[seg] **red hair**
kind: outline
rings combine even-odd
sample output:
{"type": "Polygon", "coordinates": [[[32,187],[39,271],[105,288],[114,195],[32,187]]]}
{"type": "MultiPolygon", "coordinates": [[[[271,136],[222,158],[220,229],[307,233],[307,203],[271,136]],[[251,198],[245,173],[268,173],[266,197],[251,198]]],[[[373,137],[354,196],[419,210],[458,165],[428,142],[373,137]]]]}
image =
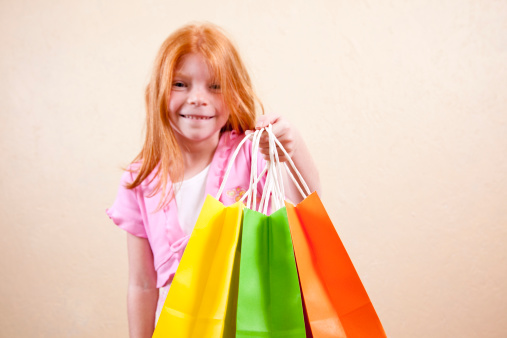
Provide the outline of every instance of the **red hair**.
{"type": "Polygon", "coordinates": [[[168,112],[174,71],[183,56],[190,53],[196,53],[201,55],[206,59],[213,74],[220,85],[224,101],[230,115],[222,131],[234,130],[240,133],[254,128],[256,114],[255,110],[257,101],[262,111],[262,105],[254,93],[248,73],[235,47],[219,27],[211,24],[186,25],[173,33],[164,41],[158,52],[154,65],[150,81],[146,88],[145,94],[146,114],[146,134],[144,144],[142,149],[133,162],[141,162],[136,179],[126,187],[132,189],[138,186],[157,168],[153,178],[158,177],[159,181],[149,196],[152,196],[162,189],[162,198],[159,204],[159,208],[169,202],[172,197],[173,187],[167,188],[167,172],[171,178],[171,182],[178,182],[183,178],[184,164],[180,149],[169,121],[168,112]]]}

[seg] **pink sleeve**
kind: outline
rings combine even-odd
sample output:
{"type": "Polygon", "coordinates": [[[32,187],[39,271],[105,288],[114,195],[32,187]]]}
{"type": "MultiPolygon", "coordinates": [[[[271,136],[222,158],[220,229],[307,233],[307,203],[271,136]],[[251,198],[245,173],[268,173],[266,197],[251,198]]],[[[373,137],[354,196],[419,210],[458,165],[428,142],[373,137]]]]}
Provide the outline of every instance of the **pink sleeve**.
{"type": "Polygon", "coordinates": [[[125,185],[133,181],[132,175],[129,171],[125,171],[122,176],[120,185],[116,199],[114,203],[110,208],[106,210],[107,215],[111,218],[116,225],[133,235],[144,238],[147,238],[147,236],[136,192],[137,188],[133,189],[127,189],[125,185]]]}

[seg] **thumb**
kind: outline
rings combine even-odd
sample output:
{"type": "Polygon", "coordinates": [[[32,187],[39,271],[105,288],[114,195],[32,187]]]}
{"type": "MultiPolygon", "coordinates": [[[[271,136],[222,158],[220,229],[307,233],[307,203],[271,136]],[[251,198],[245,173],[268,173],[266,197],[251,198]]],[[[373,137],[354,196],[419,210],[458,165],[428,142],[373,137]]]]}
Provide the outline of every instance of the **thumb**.
{"type": "Polygon", "coordinates": [[[256,129],[260,129],[264,127],[266,127],[271,123],[271,119],[270,116],[266,115],[262,115],[258,117],[256,123],[256,129]]]}

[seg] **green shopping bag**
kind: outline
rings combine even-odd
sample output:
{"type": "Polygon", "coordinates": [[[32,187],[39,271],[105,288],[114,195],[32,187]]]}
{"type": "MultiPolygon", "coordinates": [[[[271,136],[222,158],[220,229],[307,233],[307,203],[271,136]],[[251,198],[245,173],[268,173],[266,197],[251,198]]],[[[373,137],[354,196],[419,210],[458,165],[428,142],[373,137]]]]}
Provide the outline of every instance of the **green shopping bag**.
{"type": "Polygon", "coordinates": [[[285,337],[289,338],[306,337],[300,289],[290,233],[286,210],[284,206],[269,216],[247,208],[243,209],[243,226],[241,242],[241,254],[238,297],[237,304],[236,337],[285,337]]]}

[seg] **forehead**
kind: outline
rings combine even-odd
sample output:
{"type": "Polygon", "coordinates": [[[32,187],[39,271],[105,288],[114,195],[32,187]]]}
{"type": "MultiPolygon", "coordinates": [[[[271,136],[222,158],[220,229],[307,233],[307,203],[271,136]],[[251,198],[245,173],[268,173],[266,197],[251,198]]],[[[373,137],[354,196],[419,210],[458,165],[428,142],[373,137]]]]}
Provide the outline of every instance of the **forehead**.
{"type": "Polygon", "coordinates": [[[181,57],[177,64],[175,68],[175,74],[182,76],[200,76],[213,77],[213,71],[211,66],[205,57],[200,54],[195,53],[191,53],[185,55],[181,57]]]}

